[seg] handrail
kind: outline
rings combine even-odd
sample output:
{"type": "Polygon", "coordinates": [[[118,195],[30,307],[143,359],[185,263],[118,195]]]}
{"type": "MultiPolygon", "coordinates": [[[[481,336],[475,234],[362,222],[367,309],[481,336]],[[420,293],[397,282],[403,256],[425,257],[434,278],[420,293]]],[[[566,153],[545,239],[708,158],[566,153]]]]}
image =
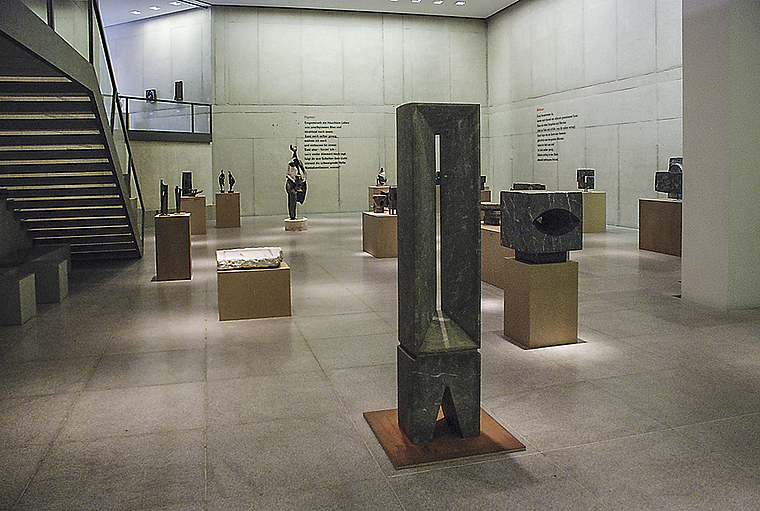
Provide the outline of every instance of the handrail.
{"type": "MultiPolygon", "coordinates": [[[[132,122],[130,118],[130,113],[129,102],[132,101],[148,104],[154,104],[161,103],[171,105],[190,106],[190,113],[189,115],[191,123],[189,133],[211,133],[212,111],[213,105],[209,103],[196,102],[181,100],[159,99],[148,99],[144,97],[128,95],[123,95],[119,94],[119,99],[125,100],[125,116],[127,129],[132,129],[132,122]],[[206,131],[196,131],[196,112],[198,107],[205,108],[209,111],[206,113],[208,130],[206,131]]],[[[136,114],[140,112],[132,112],[136,114]]],[[[180,130],[186,132],[186,130],[180,130]]]]}
{"type": "MultiPolygon", "coordinates": [[[[106,41],[104,26],[99,6],[98,0],[89,0],[88,4],[94,12],[98,27],[102,49],[103,50],[113,93],[111,124],[111,131],[114,132],[116,116],[114,112],[118,111],[118,116],[124,129],[124,142],[126,146],[128,159],[127,164],[127,174],[128,184],[134,179],[138,202],[141,208],[142,213],[141,217],[142,221],[141,230],[141,244],[144,244],[145,220],[145,207],[136,171],[134,167],[134,162],[125,122],[121,106],[115,75],[109,50],[106,41]]],[[[90,63],[94,65],[94,39],[91,30],[89,34],[90,58],[90,63]]]]}
{"type": "MultiPolygon", "coordinates": [[[[88,48],[88,61],[95,68],[98,55],[95,45],[96,41],[96,33],[99,38],[100,48],[103,52],[109,81],[113,95],[109,121],[111,136],[115,133],[117,119],[123,128],[123,141],[126,152],[126,163],[127,180],[126,184],[129,190],[133,180],[141,215],[140,236],[141,246],[144,246],[145,226],[145,205],[134,163],[133,156],[124,119],[110,53],[106,41],[106,37],[98,0],[88,0],[87,40],[88,48]]],[[[55,0],[46,0],[46,6],[47,24],[55,30],[55,0]]],[[[126,196],[124,206],[128,208],[126,196]]],[[[102,80],[98,80],[102,85],[102,80]]]]}

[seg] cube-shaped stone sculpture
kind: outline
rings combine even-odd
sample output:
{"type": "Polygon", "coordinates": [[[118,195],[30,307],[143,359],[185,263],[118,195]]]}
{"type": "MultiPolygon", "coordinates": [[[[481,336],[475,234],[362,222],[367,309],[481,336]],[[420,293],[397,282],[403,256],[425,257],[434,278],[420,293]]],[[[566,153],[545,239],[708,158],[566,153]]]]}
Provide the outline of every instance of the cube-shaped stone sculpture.
{"type": "Polygon", "coordinates": [[[501,213],[501,245],[515,250],[515,258],[519,261],[529,263],[550,263],[567,261],[567,251],[582,249],[582,219],[583,203],[582,192],[554,191],[511,191],[501,191],[500,199],[501,213]]]}
{"type": "Polygon", "coordinates": [[[397,107],[398,244],[398,312],[399,316],[398,379],[398,426],[414,445],[433,441],[438,412],[442,408],[446,422],[462,437],[469,438],[480,434],[480,191],[480,106],[472,104],[432,104],[412,103],[397,107]],[[440,136],[440,309],[438,304],[436,174],[436,136],[440,136]]]}

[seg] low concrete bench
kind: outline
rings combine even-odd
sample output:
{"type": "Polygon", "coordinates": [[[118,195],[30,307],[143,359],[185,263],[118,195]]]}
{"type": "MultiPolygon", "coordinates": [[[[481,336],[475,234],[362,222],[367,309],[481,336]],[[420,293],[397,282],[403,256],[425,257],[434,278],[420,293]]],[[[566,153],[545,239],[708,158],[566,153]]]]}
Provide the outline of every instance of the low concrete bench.
{"type": "Polygon", "coordinates": [[[35,277],[34,273],[25,273],[15,268],[0,269],[0,325],[16,325],[23,324],[36,314],[36,302],[35,277]]]}
{"type": "Polygon", "coordinates": [[[70,268],[70,249],[68,245],[40,245],[25,251],[15,253],[5,257],[0,262],[0,267],[7,269],[15,269],[18,274],[31,274],[35,275],[36,303],[59,303],[68,295],[68,276],[70,268]]]}

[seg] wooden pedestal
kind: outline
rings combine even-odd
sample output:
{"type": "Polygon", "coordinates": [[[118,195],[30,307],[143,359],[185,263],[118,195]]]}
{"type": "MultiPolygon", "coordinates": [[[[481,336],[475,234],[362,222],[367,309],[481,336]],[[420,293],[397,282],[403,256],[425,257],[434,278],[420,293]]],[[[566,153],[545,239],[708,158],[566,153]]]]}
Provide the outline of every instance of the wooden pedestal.
{"type": "Polygon", "coordinates": [[[278,268],[265,268],[234,270],[217,270],[219,320],[251,319],[271,317],[291,316],[291,300],[290,267],[283,261],[278,268]]]}
{"type": "Polygon", "coordinates": [[[523,263],[509,257],[505,261],[504,314],[504,336],[527,348],[566,344],[577,342],[578,308],[578,262],[568,261],[563,263],[533,264],[523,263]]]}
{"type": "Polygon", "coordinates": [[[362,217],[363,250],[378,258],[388,258],[397,257],[397,215],[393,215],[386,213],[363,212],[362,217]]]}
{"type": "Polygon", "coordinates": [[[505,282],[505,260],[509,257],[514,257],[514,250],[501,245],[500,238],[500,227],[492,225],[481,225],[481,280],[504,290],[505,282]]]}
{"type": "Polygon", "coordinates": [[[155,220],[156,266],[156,280],[162,281],[171,280],[186,280],[191,278],[190,228],[191,213],[178,213],[167,215],[156,215],[155,220]]]}
{"type": "Polygon", "coordinates": [[[241,226],[240,209],[240,196],[239,192],[231,192],[229,193],[216,193],[215,197],[216,211],[216,228],[235,228],[241,226]]]}
{"type": "Polygon", "coordinates": [[[389,184],[382,186],[372,186],[368,187],[368,209],[372,211],[374,203],[373,199],[373,195],[377,195],[383,192],[388,192],[390,188],[389,184]]]}
{"type": "Polygon", "coordinates": [[[643,199],[639,200],[639,249],[677,256],[681,257],[682,221],[682,202],[674,199],[643,199]]]}
{"type": "Polygon", "coordinates": [[[196,196],[182,196],[180,199],[180,211],[192,214],[190,221],[192,235],[199,235],[206,234],[206,198],[202,195],[198,195],[196,196]]]}
{"type": "Polygon", "coordinates": [[[488,187],[484,188],[486,189],[480,190],[480,202],[491,202],[491,191],[488,187]]]}
{"type": "Polygon", "coordinates": [[[583,233],[593,233],[606,232],[606,192],[602,191],[586,191],[582,193],[583,203],[583,233]]]}

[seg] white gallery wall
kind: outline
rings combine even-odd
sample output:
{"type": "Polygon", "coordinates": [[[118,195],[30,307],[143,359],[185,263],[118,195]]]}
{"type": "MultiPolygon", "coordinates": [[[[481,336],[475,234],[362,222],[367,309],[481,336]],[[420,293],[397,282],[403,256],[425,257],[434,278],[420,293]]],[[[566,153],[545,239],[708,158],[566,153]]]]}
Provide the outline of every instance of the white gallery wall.
{"type": "Polygon", "coordinates": [[[122,93],[142,95],[145,88],[158,88],[160,97],[167,97],[175,79],[185,79],[187,99],[214,102],[212,167],[195,173],[199,187],[212,186],[221,168],[235,173],[244,215],[286,214],[284,176],[290,144],[296,144],[309,172],[309,192],[301,213],[356,211],[367,209],[367,190],[381,166],[386,169],[391,183],[395,183],[395,107],[406,102],[470,102],[482,104],[482,171],[495,195],[515,181],[543,182],[551,189],[576,189],[575,168],[588,167],[597,169],[597,188],[608,193],[608,223],[637,227],[639,197],[654,197],[654,171],[667,169],[667,158],[682,154],[681,0],[522,0],[486,21],[435,17],[288,9],[222,7],[188,12],[108,28],[108,36],[122,93]],[[538,137],[555,117],[569,127],[559,141],[538,137]]]}
{"type": "Polygon", "coordinates": [[[595,168],[597,189],[607,192],[607,223],[630,227],[638,227],[638,198],[659,196],[654,190],[654,172],[667,169],[668,158],[682,154],[681,0],[530,0],[519,2],[488,20],[489,140],[495,189],[508,189],[514,181],[545,183],[552,190],[576,190],[576,168],[595,168]]]}
{"type": "Polygon", "coordinates": [[[239,8],[213,9],[214,65],[215,88],[213,168],[231,170],[236,177],[244,214],[286,214],[285,173],[290,154],[289,144],[296,144],[308,173],[308,200],[298,209],[302,214],[367,210],[368,203],[367,187],[373,184],[381,166],[387,171],[390,183],[395,183],[395,107],[406,102],[468,102],[486,105],[486,22],[475,20],[307,10],[239,8]]]}

